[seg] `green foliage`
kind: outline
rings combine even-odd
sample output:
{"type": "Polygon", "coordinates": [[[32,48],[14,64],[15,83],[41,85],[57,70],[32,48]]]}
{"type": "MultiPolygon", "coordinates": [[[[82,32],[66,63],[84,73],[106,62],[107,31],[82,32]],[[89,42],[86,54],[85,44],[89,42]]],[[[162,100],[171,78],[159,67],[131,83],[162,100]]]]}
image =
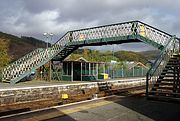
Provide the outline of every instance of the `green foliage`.
{"type": "Polygon", "coordinates": [[[6,40],[12,41],[16,43],[21,44],[22,42],[21,38],[18,37],[13,35],[1,32],[0,33],[0,38],[6,40]]]}
{"type": "Polygon", "coordinates": [[[82,57],[88,60],[88,61],[95,62],[111,62],[111,60],[115,60],[118,61],[120,60],[116,57],[115,56],[113,57],[112,53],[110,54],[109,52],[107,55],[104,51],[103,53],[96,50],[92,50],[86,49],[84,53],[84,50],[79,49],[77,50],[72,54],[71,55],[69,59],[67,59],[72,61],[77,59],[81,57],[82,57]]]}
{"type": "Polygon", "coordinates": [[[10,58],[8,54],[8,48],[9,42],[6,40],[0,39],[0,46],[1,44],[0,49],[0,68],[4,67],[5,66],[9,63],[10,59],[10,58]]]}
{"type": "Polygon", "coordinates": [[[44,48],[46,45],[46,43],[42,41],[31,37],[27,37],[23,36],[21,38],[13,35],[1,32],[0,33],[0,39],[7,40],[9,41],[8,51],[8,55],[11,56],[11,61],[14,61],[25,55],[33,50],[37,49],[38,48],[44,48]]]}
{"type": "Polygon", "coordinates": [[[152,51],[148,51],[140,52],[140,54],[144,55],[147,60],[155,60],[160,53],[160,51],[158,50],[154,50],[152,51]]]}
{"type": "MultiPolygon", "coordinates": [[[[120,51],[114,52],[114,55],[112,51],[100,52],[101,51],[87,49],[84,51],[83,49],[79,49],[77,50],[73,53],[69,59],[69,60],[73,60],[72,61],[77,59],[81,57],[83,57],[89,61],[94,62],[111,62],[111,60],[114,60],[118,62],[127,61],[133,61],[140,62],[144,64],[146,64],[148,59],[154,59],[152,58],[148,58],[147,59],[148,55],[153,55],[153,56],[150,57],[156,57],[157,55],[158,54],[154,55],[150,52],[145,56],[141,53],[129,51],[120,51]]],[[[154,52],[153,50],[152,52],[154,52]]]]}
{"type": "Polygon", "coordinates": [[[147,61],[147,59],[141,54],[136,52],[128,51],[117,51],[119,52],[115,52],[115,56],[118,58],[119,58],[120,61],[133,61],[137,62],[146,63],[147,61]]]}
{"type": "MultiPolygon", "coordinates": [[[[46,43],[45,42],[32,37],[21,36],[21,38],[23,41],[33,45],[36,47],[46,47],[46,43]]],[[[50,43],[47,44],[50,45],[50,43]]]]}
{"type": "Polygon", "coordinates": [[[2,72],[2,68],[8,64],[10,60],[10,58],[8,54],[8,49],[9,41],[2,39],[0,39],[0,79],[0,81],[2,77],[2,73],[1,72],[2,72]]]}

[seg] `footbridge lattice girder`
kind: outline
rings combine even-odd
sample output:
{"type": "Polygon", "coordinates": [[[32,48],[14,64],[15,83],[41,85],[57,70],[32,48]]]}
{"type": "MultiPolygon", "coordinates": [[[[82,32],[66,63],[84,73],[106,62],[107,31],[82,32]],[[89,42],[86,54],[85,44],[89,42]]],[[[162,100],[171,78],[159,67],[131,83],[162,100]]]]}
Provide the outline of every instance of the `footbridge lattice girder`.
{"type": "Polygon", "coordinates": [[[40,48],[35,50],[16,61],[4,68],[2,74],[2,80],[5,81],[10,81],[10,83],[15,83],[17,82],[29,74],[33,71],[46,63],[52,59],[60,53],[65,54],[62,56],[60,56],[61,60],[62,60],[79,47],[86,45],[93,45],[107,43],[105,44],[121,43],[120,41],[139,40],[152,45],[153,46],[159,49],[163,49],[163,48],[168,42],[172,36],[173,35],[167,34],[167,33],[157,29],[142,22],[138,21],[133,21],[129,22],[114,24],[96,27],[77,30],[71,31],[68,32],[53,45],[50,47],[46,49],[40,48]],[[70,51],[66,53],[62,51],[67,49],[71,50],[70,51]]]}

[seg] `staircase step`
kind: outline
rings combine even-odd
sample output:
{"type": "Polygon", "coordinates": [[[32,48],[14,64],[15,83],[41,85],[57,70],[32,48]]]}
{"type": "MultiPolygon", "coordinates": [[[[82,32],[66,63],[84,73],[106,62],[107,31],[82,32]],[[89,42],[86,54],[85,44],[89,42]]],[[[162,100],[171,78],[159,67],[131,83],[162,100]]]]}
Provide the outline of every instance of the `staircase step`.
{"type": "Polygon", "coordinates": [[[171,82],[175,80],[173,79],[158,79],[158,82],[167,81],[171,82]]]}
{"type": "Polygon", "coordinates": [[[173,69],[172,66],[167,66],[162,70],[167,71],[174,71],[174,67],[173,69]]]}
{"type": "Polygon", "coordinates": [[[179,63],[179,61],[174,62],[176,61],[172,62],[168,62],[167,65],[172,65],[170,64],[174,65],[178,65],[179,63]]]}
{"type": "Polygon", "coordinates": [[[166,66],[163,70],[163,72],[167,72],[168,70],[172,70],[170,68],[166,68],[166,66]]]}
{"type": "Polygon", "coordinates": [[[171,72],[173,71],[169,72],[171,71],[165,72],[164,71],[160,74],[162,75],[169,74],[180,74],[180,72],[179,71],[171,72]]]}
{"type": "MultiPolygon", "coordinates": [[[[173,79],[174,77],[174,75],[161,75],[160,74],[159,79],[173,79]]],[[[178,76],[175,76],[176,79],[178,76]]]]}
{"type": "Polygon", "coordinates": [[[180,63],[176,62],[168,62],[167,65],[178,65],[180,63]]]}
{"type": "Polygon", "coordinates": [[[172,90],[175,89],[171,86],[169,87],[165,86],[167,87],[160,87],[162,86],[158,87],[158,90],[161,90],[159,89],[164,90],[172,90]]]}
{"type": "Polygon", "coordinates": [[[180,96],[180,93],[171,92],[167,91],[151,91],[149,92],[150,96],[152,94],[156,95],[154,94],[159,95],[168,95],[171,96],[169,95],[174,96],[180,96]]]}
{"type": "Polygon", "coordinates": [[[169,64],[171,65],[166,65],[165,68],[174,67],[179,67],[179,65],[175,65],[169,64]]]}
{"type": "Polygon", "coordinates": [[[179,62],[179,60],[178,59],[174,60],[176,59],[171,59],[167,62],[179,62]]]}
{"type": "Polygon", "coordinates": [[[172,87],[153,87],[153,90],[174,90],[174,88],[172,87]]]}
{"type": "Polygon", "coordinates": [[[1,81],[4,83],[10,83],[10,81],[6,80],[1,81]]]}
{"type": "Polygon", "coordinates": [[[173,54],[173,57],[180,57],[180,54],[173,54]]]}
{"type": "Polygon", "coordinates": [[[176,72],[180,73],[180,71],[177,69],[173,70],[175,69],[169,69],[165,68],[162,72],[173,73],[174,72],[178,73],[176,72]]]}
{"type": "Polygon", "coordinates": [[[169,83],[161,82],[156,82],[158,83],[154,84],[154,86],[167,85],[171,85],[172,87],[173,83],[169,83]]]}
{"type": "Polygon", "coordinates": [[[166,97],[168,96],[159,96],[153,95],[149,95],[147,98],[151,100],[165,101],[170,102],[180,102],[180,98],[171,96],[166,97]]]}
{"type": "Polygon", "coordinates": [[[170,60],[174,60],[180,58],[178,56],[174,56],[170,58],[170,60]]]}
{"type": "Polygon", "coordinates": [[[160,75],[159,79],[160,78],[165,77],[178,77],[178,75],[160,75]]]}
{"type": "Polygon", "coordinates": [[[174,59],[176,58],[172,59],[169,59],[168,63],[171,62],[179,62],[180,61],[179,58],[174,59]]]}

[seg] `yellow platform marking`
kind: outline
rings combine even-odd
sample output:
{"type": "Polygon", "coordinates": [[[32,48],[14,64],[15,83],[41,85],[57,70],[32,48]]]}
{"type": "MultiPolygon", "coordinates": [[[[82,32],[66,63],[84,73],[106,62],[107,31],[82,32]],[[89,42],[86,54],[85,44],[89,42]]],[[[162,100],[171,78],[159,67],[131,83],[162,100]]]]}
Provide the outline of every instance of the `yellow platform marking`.
{"type": "Polygon", "coordinates": [[[99,102],[93,103],[92,103],[80,106],[75,107],[68,109],[57,109],[57,111],[53,112],[52,112],[38,116],[35,116],[31,118],[23,119],[20,121],[39,121],[43,120],[50,119],[66,115],[77,112],[84,110],[90,109],[92,108],[99,107],[105,105],[107,105],[114,102],[109,101],[106,101],[104,100],[99,102]]]}
{"type": "Polygon", "coordinates": [[[62,99],[68,99],[68,94],[62,94],[62,99]]]}

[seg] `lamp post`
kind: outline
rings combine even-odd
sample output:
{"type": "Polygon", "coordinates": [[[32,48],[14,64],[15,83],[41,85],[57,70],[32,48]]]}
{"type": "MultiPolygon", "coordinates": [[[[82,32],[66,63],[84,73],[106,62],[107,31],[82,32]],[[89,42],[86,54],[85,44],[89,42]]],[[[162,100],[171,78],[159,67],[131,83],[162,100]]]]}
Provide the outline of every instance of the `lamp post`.
{"type": "Polygon", "coordinates": [[[52,39],[54,34],[52,33],[48,34],[50,35],[50,40],[52,43],[52,39]]]}
{"type": "Polygon", "coordinates": [[[46,40],[46,48],[48,48],[48,44],[50,44],[48,42],[52,41],[53,35],[55,34],[51,33],[46,33],[46,31],[43,35],[45,36],[46,40]],[[50,41],[49,39],[50,37],[50,41]]]}
{"type": "MultiPolygon", "coordinates": [[[[51,41],[52,41],[53,33],[46,33],[42,34],[46,37],[46,45],[47,55],[49,59],[49,56],[52,56],[48,54],[51,54],[47,51],[51,49],[48,49],[48,44],[50,43],[47,43],[51,41]],[[49,39],[50,36],[50,40],[49,39]],[[48,40],[49,40],[49,41],[48,41],[48,40]]],[[[49,62],[49,79],[51,82],[51,59],[49,62]]]]}
{"type": "Polygon", "coordinates": [[[45,36],[46,40],[46,48],[48,48],[48,38],[49,34],[45,32],[43,35],[45,36]]]}
{"type": "MultiPolygon", "coordinates": [[[[50,69],[50,73],[49,71],[50,75],[49,73],[50,82],[51,81],[52,75],[51,76],[52,72],[52,66],[51,68],[52,63],[50,59],[49,63],[50,69]]],[[[50,33],[49,36],[50,36],[50,40],[52,43],[53,34],[54,33],[50,33]]],[[[51,49],[49,50],[51,51],[51,49]]],[[[51,52],[49,53],[51,54],[51,52]]],[[[51,56],[52,55],[50,55],[50,56],[51,56]]]]}

